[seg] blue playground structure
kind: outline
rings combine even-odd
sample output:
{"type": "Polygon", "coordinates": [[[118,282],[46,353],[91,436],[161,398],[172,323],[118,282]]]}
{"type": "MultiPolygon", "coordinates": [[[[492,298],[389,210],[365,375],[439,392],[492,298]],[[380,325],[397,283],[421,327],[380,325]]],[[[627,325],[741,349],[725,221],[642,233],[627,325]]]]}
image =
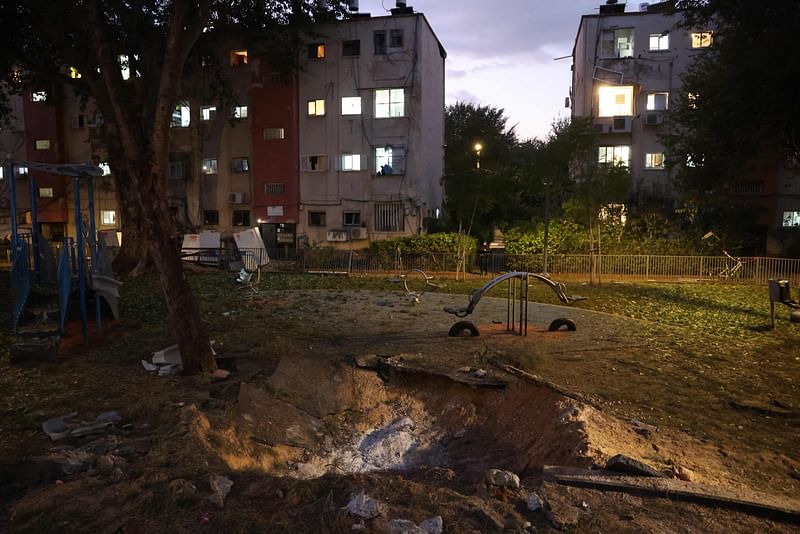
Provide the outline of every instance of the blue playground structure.
{"type": "Polygon", "coordinates": [[[17,340],[12,348],[12,361],[19,361],[33,355],[50,354],[54,357],[68,317],[72,293],[77,289],[83,338],[88,344],[89,334],[87,305],[90,290],[94,296],[96,329],[99,334],[102,330],[101,298],[105,299],[116,318],[119,282],[113,279],[108,251],[97,237],[94,212],[94,178],[103,175],[103,169],[91,163],[81,164],[55,164],[7,160],[4,171],[7,178],[11,227],[11,285],[12,327],[17,340]],[[71,178],[73,183],[76,236],[63,241],[56,259],[48,241],[40,237],[38,226],[34,171],[44,172],[71,178]],[[30,237],[19,234],[17,219],[16,167],[27,167],[29,172],[31,225],[30,237]],[[81,186],[87,187],[89,227],[85,229],[81,213],[81,186]]]}

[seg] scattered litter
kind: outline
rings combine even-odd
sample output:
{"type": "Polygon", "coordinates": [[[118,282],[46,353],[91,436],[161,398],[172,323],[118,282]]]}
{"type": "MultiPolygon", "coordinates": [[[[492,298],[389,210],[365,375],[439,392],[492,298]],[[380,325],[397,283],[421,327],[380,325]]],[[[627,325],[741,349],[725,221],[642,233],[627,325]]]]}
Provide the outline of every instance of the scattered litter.
{"type": "Polygon", "coordinates": [[[181,363],[181,356],[177,343],[152,354],[152,364],[176,364],[181,363]]]}
{"type": "Polygon", "coordinates": [[[149,372],[153,372],[158,371],[159,367],[150,363],[145,360],[141,360],[141,362],[145,370],[149,372]]]}
{"type": "Polygon", "coordinates": [[[342,510],[345,510],[351,515],[368,519],[376,518],[381,512],[379,503],[374,499],[366,495],[363,489],[361,492],[354,496],[350,501],[342,510]]]}
{"type": "Polygon", "coordinates": [[[487,372],[485,369],[481,369],[479,368],[471,371],[470,371],[469,375],[475,378],[483,378],[486,376],[487,372]]]}
{"type": "Polygon", "coordinates": [[[212,475],[209,480],[211,489],[214,494],[210,497],[211,501],[221,508],[223,508],[225,499],[234,484],[232,480],[227,477],[219,475],[212,475]]]}
{"type": "Polygon", "coordinates": [[[42,423],[42,430],[54,441],[68,437],[80,437],[92,434],[102,433],[108,428],[123,420],[116,411],[102,412],[93,422],[79,421],[69,421],[78,415],[76,411],[65,415],[47,420],[42,423]]]}
{"type": "Polygon", "coordinates": [[[541,510],[543,507],[543,502],[541,498],[535,493],[529,493],[526,498],[525,501],[528,511],[535,512],[541,510]]]}
{"type": "Polygon", "coordinates": [[[494,469],[489,469],[486,473],[485,479],[488,484],[503,487],[520,488],[520,480],[518,475],[509,471],[494,469]]]}
{"type": "Polygon", "coordinates": [[[230,373],[230,371],[223,369],[216,369],[212,374],[213,377],[219,379],[223,380],[229,377],[230,373]]]}
{"type": "MultiPolygon", "coordinates": [[[[152,353],[151,363],[141,359],[142,367],[148,372],[156,372],[160,376],[169,376],[181,373],[183,370],[181,354],[177,344],[174,344],[163,349],[152,353]]],[[[212,355],[216,357],[217,354],[214,348],[215,340],[210,340],[212,355]]]]}

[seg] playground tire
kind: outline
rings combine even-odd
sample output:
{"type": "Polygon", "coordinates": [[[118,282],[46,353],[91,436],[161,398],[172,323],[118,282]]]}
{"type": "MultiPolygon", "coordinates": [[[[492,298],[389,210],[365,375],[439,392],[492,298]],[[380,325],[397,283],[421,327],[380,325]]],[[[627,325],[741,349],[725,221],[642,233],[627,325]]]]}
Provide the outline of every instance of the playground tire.
{"type": "Polygon", "coordinates": [[[476,326],[472,322],[468,321],[458,321],[451,327],[447,335],[451,337],[456,337],[462,334],[465,330],[469,331],[471,336],[474,337],[481,336],[476,326]]]}
{"type": "Polygon", "coordinates": [[[566,325],[567,330],[572,331],[576,331],[576,325],[574,321],[570,319],[566,318],[558,318],[553,320],[549,326],[549,331],[553,332],[559,330],[566,325]]]}

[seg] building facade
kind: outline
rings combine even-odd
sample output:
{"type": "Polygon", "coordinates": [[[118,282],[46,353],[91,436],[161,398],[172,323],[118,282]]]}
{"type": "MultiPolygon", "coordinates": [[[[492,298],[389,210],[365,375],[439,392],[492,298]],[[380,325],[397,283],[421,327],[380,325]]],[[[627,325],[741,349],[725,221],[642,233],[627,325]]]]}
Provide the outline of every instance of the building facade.
{"type": "MultiPolygon", "coordinates": [[[[288,74],[273,71],[268,60],[230,42],[223,51],[223,71],[238,101],[223,105],[206,96],[213,80],[195,72],[186,84],[192,91],[176,104],[171,123],[168,174],[169,203],[179,230],[233,232],[239,227],[259,226],[267,247],[323,246],[361,248],[373,241],[425,232],[428,219],[438,217],[442,206],[444,147],[444,50],[424,16],[401,4],[389,16],[375,17],[356,13],[349,19],[318,25],[307,45],[302,47],[298,70],[288,74]]],[[[119,229],[120,217],[102,138],[102,117],[66,85],[49,91],[43,99],[37,92],[16,98],[15,121],[19,143],[4,129],[0,141],[15,160],[60,162],[98,160],[110,174],[96,181],[96,226],[102,230],[119,229]]],[[[51,232],[40,225],[45,237],[55,240],[74,233],[71,181],[60,177],[44,177],[36,182],[50,202],[39,200],[39,222],[59,228],[51,232]]],[[[17,181],[18,210],[30,206],[24,175],[17,181]]],[[[119,58],[125,80],[136,77],[119,58]]]]}

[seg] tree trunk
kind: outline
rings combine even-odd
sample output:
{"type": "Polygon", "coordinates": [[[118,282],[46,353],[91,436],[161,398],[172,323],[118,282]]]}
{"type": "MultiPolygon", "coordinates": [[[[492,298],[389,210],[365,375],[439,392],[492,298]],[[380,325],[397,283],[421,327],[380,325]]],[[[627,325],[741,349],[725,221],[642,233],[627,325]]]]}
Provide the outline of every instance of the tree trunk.
{"type": "Polygon", "coordinates": [[[128,176],[121,176],[115,173],[115,182],[118,192],[117,197],[118,207],[121,213],[120,222],[122,237],[121,249],[113,262],[113,268],[115,272],[124,274],[131,273],[135,275],[151,271],[153,267],[152,257],[142,230],[143,226],[142,215],[131,194],[128,176]]]}

